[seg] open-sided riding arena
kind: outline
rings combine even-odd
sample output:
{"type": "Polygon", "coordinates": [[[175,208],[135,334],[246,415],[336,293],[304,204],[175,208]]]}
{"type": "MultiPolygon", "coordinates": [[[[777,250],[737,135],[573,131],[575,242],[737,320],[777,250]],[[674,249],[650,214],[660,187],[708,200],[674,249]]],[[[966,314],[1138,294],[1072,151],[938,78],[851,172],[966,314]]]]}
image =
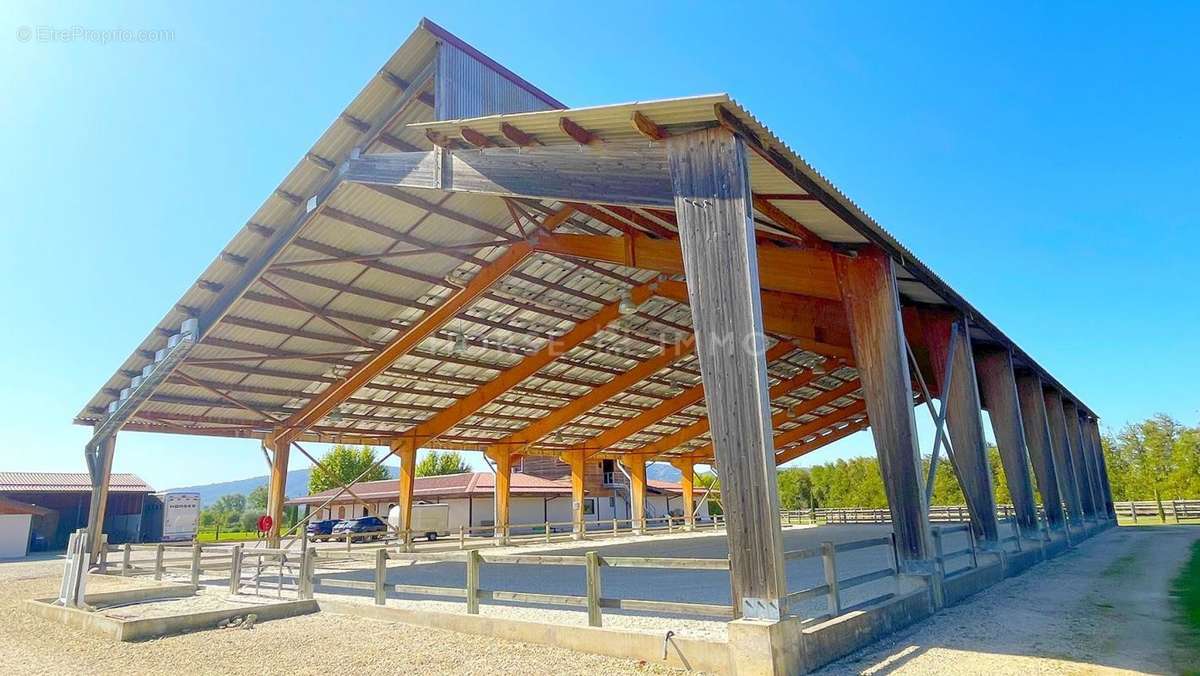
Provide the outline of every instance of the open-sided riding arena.
{"type": "MultiPolygon", "coordinates": [[[[94,487],[84,556],[103,572],[177,580],[160,597],[197,589],[234,594],[179,621],[91,627],[127,640],[228,621],[244,610],[220,605],[237,596],[280,597],[262,609],[262,620],[325,609],[722,673],[795,673],[812,670],[1047,559],[1116,524],[1095,412],[735,100],[721,94],[572,109],[426,19],[363,88],[202,274],[79,412],[75,422],[95,428],[85,452],[94,487]],[[119,431],[242,438],[271,467],[265,543],[108,546],[102,536],[104,509],[119,431]],[[308,444],[333,442],[385,446],[401,468],[394,494],[401,524],[379,542],[309,544],[302,523],[283,528],[289,459],[319,460],[308,444]],[[889,509],[876,512],[780,513],[775,467],[868,428],[882,469],[889,509]],[[411,525],[417,451],[425,447],[482,453],[495,472],[491,523],[427,543],[411,525]],[[512,518],[513,469],[535,462],[565,462],[571,485],[571,520],[525,524],[512,518]],[[587,476],[603,466],[628,477],[629,518],[600,520],[585,512],[587,476]],[[682,472],[680,516],[647,512],[647,465],[667,461],[682,472]],[[963,510],[929,508],[934,468],[949,461],[967,502],[963,510]],[[710,466],[720,478],[721,517],[699,511],[695,467],[710,466]],[[985,409],[1013,504],[996,505],[985,437],[985,409]],[[935,422],[931,466],[924,468],[915,421],[927,413],[935,422]]],[[[358,498],[354,481],[334,492],[358,498]]]]}

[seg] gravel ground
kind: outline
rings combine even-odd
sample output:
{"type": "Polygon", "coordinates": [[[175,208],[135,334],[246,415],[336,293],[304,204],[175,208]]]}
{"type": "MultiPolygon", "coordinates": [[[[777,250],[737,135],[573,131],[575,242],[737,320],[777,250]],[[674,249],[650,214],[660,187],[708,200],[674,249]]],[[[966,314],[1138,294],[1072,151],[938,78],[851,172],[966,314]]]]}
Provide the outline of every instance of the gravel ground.
{"type": "Polygon", "coordinates": [[[1082,543],[1079,547],[1026,572],[825,668],[821,674],[1102,674],[1135,673],[1162,674],[1193,673],[1200,668],[1200,645],[1184,646],[1178,638],[1168,592],[1170,581],[1186,560],[1192,542],[1200,538],[1200,526],[1121,527],[1082,543]]]}
{"type": "MultiPolygon", "coordinates": [[[[134,675],[139,674],[312,674],[321,673],[510,674],[528,676],[537,674],[674,673],[664,667],[554,648],[322,612],[317,614],[262,623],[251,630],[213,630],[136,643],[116,643],[29,615],[20,606],[26,598],[56,596],[61,574],[61,560],[0,563],[0,674],[50,674],[81,673],[134,675]]],[[[106,591],[147,583],[133,579],[91,577],[89,591],[106,591]]]]}

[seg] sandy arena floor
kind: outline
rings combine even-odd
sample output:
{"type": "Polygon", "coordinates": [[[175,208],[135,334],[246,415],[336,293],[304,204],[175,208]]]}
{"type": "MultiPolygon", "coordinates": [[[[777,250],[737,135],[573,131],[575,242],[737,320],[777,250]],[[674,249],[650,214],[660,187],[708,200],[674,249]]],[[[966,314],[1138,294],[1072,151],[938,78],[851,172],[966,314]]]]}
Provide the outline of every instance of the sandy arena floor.
{"type": "MultiPolygon", "coordinates": [[[[78,673],[109,674],[289,674],[353,673],[376,674],[517,674],[524,676],[547,674],[580,674],[673,673],[658,666],[540,646],[327,613],[322,613],[259,624],[249,631],[235,629],[207,631],[137,643],[114,643],[29,615],[19,606],[26,598],[56,596],[61,573],[62,561],[0,563],[0,674],[55,674],[78,673]]],[[[88,591],[113,590],[146,582],[93,577],[88,591]]]]}
{"type": "MultiPolygon", "coordinates": [[[[1200,646],[1185,647],[1178,639],[1166,588],[1200,533],[1196,526],[1120,528],[1083,543],[1080,547],[826,668],[822,674],[1175,674],[1200,664],[1200,646]]],[[[251,630],[210,631],[132,644],[113,644],[28,615],[18,606],[26,598],[55,595],[62,562],[50,560],[0,564],[0,673],[68,673],[85,669],[98,674],[224,673],[313,674],[330,672],[452,674],[522,674],[667,673],[662,667],[558,649],[327,613],[264,623],[251,630]]],[[[691,537],[667,544],[650,541],[610,543],[610,555],[724,556],[724,537],[691,537]]],[[[832,527],[787,534],[788,549],[814,541],[875,537],[878,527],[832,527]]],[[[421,566],[388,571],[392,582],[455,584],[459,572],[454,566],[421,566]]],[[[520,567],[498,567],[489,582],[499,588],[525,586],[527,579],[520,567]]],[[[649,585],[657,598],[672,598],[684,591],[679,580],[661,579],[649,585]]],[[[670,623],[693,634],[723,634],[723,624],[702,622],[690,625],[677,619],[670,623]]],[[[93,578],[90,592],[141,584],[137,579],[93,578]]],[[[540,579],[542,589],[578,584],[565,570],[540,579]]],[[[861,559],[847,559],[843,576],[879,563],[868,549],[861,559]]],[[[719,601],[727,583],[713,581],[694,600],[719,601]]],[[[606,615],[606,624],[649,629],[642,618],[606,615]]],[[[510,615],[533,611],[544,616],[547,609],[485,608],[485,613],[510,615]]],[[[789,584],[806,584],[812,572],[789,569],[789,584]]],[[[633,589],[634,580],[613,576],[611,585],[633,589]]],[[[440,604],[389,598],[389,605],[440,604]]],[[[554,547],[566,554],[579,545],[554,547]]]]}

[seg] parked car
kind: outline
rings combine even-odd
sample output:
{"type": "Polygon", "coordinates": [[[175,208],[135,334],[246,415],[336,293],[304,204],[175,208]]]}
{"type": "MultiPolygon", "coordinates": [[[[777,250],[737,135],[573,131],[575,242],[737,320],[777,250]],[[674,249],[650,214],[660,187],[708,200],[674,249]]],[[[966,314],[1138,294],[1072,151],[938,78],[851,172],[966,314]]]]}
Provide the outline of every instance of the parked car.
{"type": "Polygon", "coordinates": [[[310,541],[329,541],[332,537],[334,526],[340,522],[336,519],[328,519],[330,520],[310,521],[306,528],[307,535],[310,541]]]}
{"type": "Polygon", "coordinates": [[[340,521],[332,528],[332,535],[334,539],[343,539],[348,537],[352,540],[361,539],[373,539],[382,538],[387,533],[387,523],[378,517],[370,516],[362,518],[340,521]]]}

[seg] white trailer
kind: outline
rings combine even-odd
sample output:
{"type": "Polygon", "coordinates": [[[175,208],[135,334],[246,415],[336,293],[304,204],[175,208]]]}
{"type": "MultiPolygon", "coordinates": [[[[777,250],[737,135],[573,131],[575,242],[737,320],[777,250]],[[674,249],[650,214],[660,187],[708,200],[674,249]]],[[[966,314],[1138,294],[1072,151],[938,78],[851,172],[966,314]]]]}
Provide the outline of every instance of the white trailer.
{"type": "MultiPolygon", "coordinates": [[[[440,536],[449,535],[449,517],[450,505],[443,503],[431,503],[427,504],[413,504],[412,509],[412,524],[409,529],[415,537],[423,535],[430,541],[434,541],[440,536]]],[[[389,526],[394,530],[399,531],[401,527],[400,522],[400,506],[394,506],[389,510],[388,517],[389,526]]]]}
{"type": "Polygon", "coordinates": [[[163,517],[162,542],[183,541],[190,541],[194,539],[197,533],[200,514],[200,493],[168,493],[160,496],[163,503],[163,517]]]}

